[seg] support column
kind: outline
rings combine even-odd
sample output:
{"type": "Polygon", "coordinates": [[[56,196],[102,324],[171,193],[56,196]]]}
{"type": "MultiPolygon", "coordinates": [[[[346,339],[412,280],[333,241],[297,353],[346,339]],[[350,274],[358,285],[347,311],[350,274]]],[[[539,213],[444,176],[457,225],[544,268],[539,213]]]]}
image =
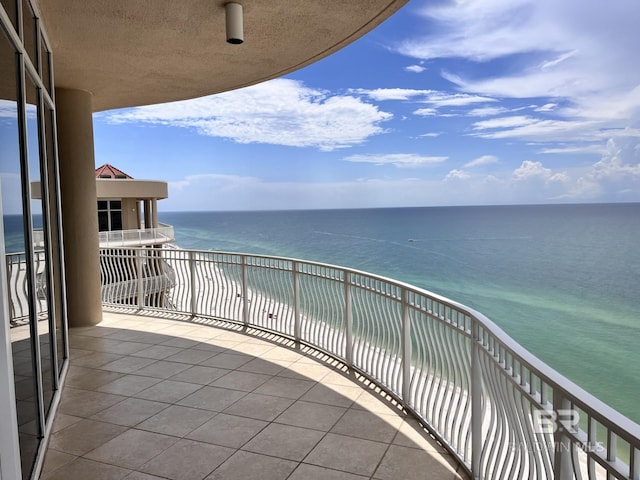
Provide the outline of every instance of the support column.
{"type": "Polygon", "coordinates": [[[140,200],[136,200],[136,205],[137,229],[141,229],[142,227],[142,216],[141,218],[142,212],[142,201],[140,200]]]}
{"type": "Polygon", "coordinates": [[[102,321],[102,314],[96,188],[91,94],[85,91],[56,88],[57,127],[60,168],[60,180],[65,261],[67,302],[69,326],[73,327],[94,325],[102,321]]]}
{"type": "Polygon", "coordinates": [[[151,213],[151,202],[149,199],[145,199],[144,202],[144,221],[145,229],[147,229],[152,228],[151,213]]]}
{"type": "Polygon", "coordinates": [[[153,197],[152,202],[152,227],[154,228],[158,228],[158,222],[157,203],[157,199],[153,197]]]}

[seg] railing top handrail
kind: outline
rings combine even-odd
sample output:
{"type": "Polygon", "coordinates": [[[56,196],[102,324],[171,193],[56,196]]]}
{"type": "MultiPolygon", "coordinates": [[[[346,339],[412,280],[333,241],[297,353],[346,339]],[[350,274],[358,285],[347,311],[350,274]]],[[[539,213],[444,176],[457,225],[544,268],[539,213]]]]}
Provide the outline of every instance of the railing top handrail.
{"type": "Polygon", "coordinates": [[[128,232],[150,232],[157,231],[155,232],[165,231],[169,231],[174,230],[174,226],[162,224],[157,227],[148,228],[130,229],[117,230],[101,231],[98,233],[103,235],[116,233],[120,234],[128,232]]]}
{"type": "Polygon", "coordinates": [[[234,252],[185,249],[179,249],[174,251],[210,255],[223,255],[259,258],[305,264],[342,271],[346,273],[364,276],[413,292],[449,306],[477,322],[524,364],[537,376],[541,378],[555,390],[563,391],[564,396],[604,425],[615,425],[617,430],[636,442],[640,442],[640,425],[625,416],[562,375],[526,349],[507,334],[504,330],[483,314],[465,305],[433,292],[404,282],[352,268],[320,262],[304,260],[296,258],[234,252]]]}
{"type": "Polygon", "coordinates": [[[162,226],[151,228],[130,229],[122,230],[101,231],[98,236],[99,242],[104,247],[108,246],[113,247],[112,242],[119,244],[122,242],[131,241],[135,241],[135,239],[126,239],[125,237],[135,235],[141,236],[143,235],[152,237],[150,238],[145,238],[144,241],[155,240],[169,241],[174,239],[174,226],[162,224],[162,226]]]}

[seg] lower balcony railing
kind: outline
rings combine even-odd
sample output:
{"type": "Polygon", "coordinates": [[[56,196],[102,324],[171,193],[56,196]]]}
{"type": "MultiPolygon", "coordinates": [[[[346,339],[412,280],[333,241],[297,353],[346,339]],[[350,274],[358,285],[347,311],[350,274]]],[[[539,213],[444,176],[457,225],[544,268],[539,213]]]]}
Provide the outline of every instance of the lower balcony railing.
{"type": "Polygon", "coordinates": [[[285,258],[215,252],[162,249],[110,249],[100,249],[104,304],[126,308],[153,309],[225,320],[277,333],[331,354],[384,388],[425,425],[459,461],[474,479],[640,479],[640,426],[590,395],[532,355],[483,315],[460,304],[411,285],[343,267],[285,258]]]}
{"type": "MultiPolygon", "coordinates": [[[[174,241],[174,227],[166,224],[160,224],[155,228],[147,228],[123,230],[103,231],[99,233],[99,243],[101,247],[141,246],[145,245],[166,243],[174,241]]],[[[42,247],[44,240],[44,233],[42,229],[35,229],[33,232],[33,242],[36,247],[42,247]]]]}
{"type": "Polygon", "coordinates": [[[116,230],[99,232],[99,243],[101,247],[143,246],[144,245],[166,243],[174,240],[174,226],[161,224],[158,228],[147,228],[127,230],[116,230]]]}

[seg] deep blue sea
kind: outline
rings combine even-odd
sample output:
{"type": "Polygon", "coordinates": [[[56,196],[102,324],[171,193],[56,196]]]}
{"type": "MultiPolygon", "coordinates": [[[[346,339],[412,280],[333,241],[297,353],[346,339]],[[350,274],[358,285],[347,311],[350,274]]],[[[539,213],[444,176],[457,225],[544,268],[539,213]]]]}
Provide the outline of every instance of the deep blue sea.
{"type": "Polygon", "coordinates": [[[604,204],[600,205],[567,205],[410,208],[256,212],[201,212],[160,213],[160,221],[175,226],[177,244],[184,248],[278,255],[346,266],[404,281],[454,299],[485,314],[522,345],[552,367],[640,424],[640,208],[640,204],[604,204]]]}

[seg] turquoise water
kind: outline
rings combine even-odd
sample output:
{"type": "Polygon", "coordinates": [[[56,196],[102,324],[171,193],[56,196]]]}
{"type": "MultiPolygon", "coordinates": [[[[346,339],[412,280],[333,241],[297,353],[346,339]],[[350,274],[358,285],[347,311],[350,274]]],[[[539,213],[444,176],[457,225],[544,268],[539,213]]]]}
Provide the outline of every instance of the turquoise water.
{"type": "MultiPolygon", "coordinates": [[[[631,418],[640,423],[640,347],[640,204],[466,207],[312,211],[160,213],[160,221],[176,226],[176,243],[184,248],[218,250],[286,256],[346,266],[404,281],[454,299],[485,314],[527,349],[574,382],[631,418]]],[[[20,217],[6,216],[4,222],[6,252],[23,250],[20,217]]]]}
{"type": "Polygon", "coordinates": [[[449,297],[484,313],[526,348],[568,378],[636,421],[640,423],[640,408],[637,400],[640,396],[640,317],[640,250],[640,204],[456,207],[310,211],[161,213],[160,221],[176,226],[176,243],[185,248],[279,255],[342,265],[401,280],[449,297]]]}

